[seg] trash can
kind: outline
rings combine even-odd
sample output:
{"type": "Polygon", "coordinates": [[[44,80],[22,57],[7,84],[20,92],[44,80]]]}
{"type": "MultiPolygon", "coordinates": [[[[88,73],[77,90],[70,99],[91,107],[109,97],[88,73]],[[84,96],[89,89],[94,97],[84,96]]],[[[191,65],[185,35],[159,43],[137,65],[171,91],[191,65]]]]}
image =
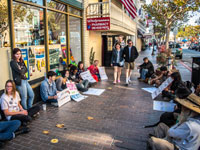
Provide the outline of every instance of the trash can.
{"type": "Polygon", "coordinates": [[[200,57],[192,57],[192,73],[191,80],[195,87],[196,88],[198,84],[199,86],[200,82],[200,57]]]}

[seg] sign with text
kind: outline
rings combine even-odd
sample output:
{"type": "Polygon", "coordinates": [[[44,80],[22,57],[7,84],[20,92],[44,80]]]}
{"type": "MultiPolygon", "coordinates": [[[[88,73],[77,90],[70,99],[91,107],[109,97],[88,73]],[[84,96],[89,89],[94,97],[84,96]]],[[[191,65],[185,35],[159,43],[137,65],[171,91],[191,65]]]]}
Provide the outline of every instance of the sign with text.
{"type": "Polygon", "coordinates": [[[71,100],[70,95],[69,89],[66,89],[62,91],[58,93],[57,92],[58,100],[57,98],[58,103],[58,107],[60,107],[71,100]]]}
{"type": "Polygon", "coordinates": [[[110,30],[110,17],[102,17],[100,18],[87,18],[87,30],[110,30]]]}
{"type": "Polygon", "coordinates": [[[172,83],[173,79],[170,77],[168,78],[166,79],[168,80],[166,80],[158,87],[156,91],[155,91],[151,94],[152,98],[153,99],[154,99],[166,88],[172,83]]]}
{"type": "Polygon", "coordinates": [[[87,80],[91,83],[95,83],[96,81],[92,76],[89,70],[88,71],[82,72],[80,75],[83,80],[87,80]]]}
{"type": "Polygon", "coordinates": [[[101,78],[101,80],[107,80],[108,78],[106,74],[105,69],[104,67],[98,67],[100,76],[101,78]]]}
{"type": "Polygon", "coordinates": [[[79,93],[77,89],[76,85],[73,81],[72,83],[67,83],[67,88],[69,89],[70,93],[70,95],[78,94],[79,93]]]}

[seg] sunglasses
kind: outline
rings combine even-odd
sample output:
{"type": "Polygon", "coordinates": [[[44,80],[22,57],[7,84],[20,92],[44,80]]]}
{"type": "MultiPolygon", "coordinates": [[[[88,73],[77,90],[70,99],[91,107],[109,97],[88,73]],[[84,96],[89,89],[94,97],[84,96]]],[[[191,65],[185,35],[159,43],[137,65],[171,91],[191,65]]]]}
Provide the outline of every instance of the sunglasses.
{"type": "Polygon", "coordinates": [[[129,43],[127,44],[131,44],[133,43],[129,43]]]}

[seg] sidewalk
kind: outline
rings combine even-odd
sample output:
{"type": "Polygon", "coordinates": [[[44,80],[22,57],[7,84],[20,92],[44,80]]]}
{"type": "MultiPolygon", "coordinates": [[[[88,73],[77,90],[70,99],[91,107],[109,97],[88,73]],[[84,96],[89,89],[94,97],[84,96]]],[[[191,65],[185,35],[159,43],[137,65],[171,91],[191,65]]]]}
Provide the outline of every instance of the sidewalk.
{"type": "MultiPolygon", "coordinates": [[[[88,98],[78,103],[72,101],[59,108],[51,106],[47,106],[47,111],[41,111],[40,116],[30,124],[31,132],[27,134],[19,136],[6,144],[5,150],[16,150],[14,149],[22,150],[146,150],[146,140],[151,129],[144,129],[143,126],[156,123],[159,119],[161,112],[153,111],[153,101],[149,93],[140,89],[149,85],[136,81],[139,74],[135,68],[134,72],[132,76],[133,83],[127,87],[124,86],[125,82],[125,70],[123,70],[122,78],[121,79],[122,83],[115,85],[112,84],[113,80],[113,68],[109,68],[106,70],[109,80],[100,82],[94,88],[101,88],[107,90],[100,96],[93,96],[89,95],[88,98]],[[61,129],[54,126],[59,123],[60,124],[65,124],[65,127],[61,129]],[[53,139],[56,138],[60,141],[56,144],[49,143],[53,139]],[[42,130],[49,130],[49,135],[44,135],[42,130]],[[88,115],[94,118],[93,120],[87,120],[88,115]],[[109,86],[113,89],[108,89],[109,86]]],[[[147,50],[142,52],[136,62],[136,66],[142,63],[143,57],[148,56],[154,64],[156,56],[151,56],[151,50],[147,50]]]]}

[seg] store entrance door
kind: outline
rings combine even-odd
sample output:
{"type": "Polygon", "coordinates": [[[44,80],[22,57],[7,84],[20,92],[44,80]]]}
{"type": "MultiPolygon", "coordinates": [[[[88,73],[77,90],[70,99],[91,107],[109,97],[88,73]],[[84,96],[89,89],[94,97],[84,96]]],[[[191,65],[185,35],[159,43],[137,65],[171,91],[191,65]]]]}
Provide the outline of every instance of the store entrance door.
{"type": "Polygon", "coordinates": [[[102,35],[102,62],[103,66],[110,67],[111,63],[112,51],[115,40],[115,37],[113,36],[102,35]]]}

